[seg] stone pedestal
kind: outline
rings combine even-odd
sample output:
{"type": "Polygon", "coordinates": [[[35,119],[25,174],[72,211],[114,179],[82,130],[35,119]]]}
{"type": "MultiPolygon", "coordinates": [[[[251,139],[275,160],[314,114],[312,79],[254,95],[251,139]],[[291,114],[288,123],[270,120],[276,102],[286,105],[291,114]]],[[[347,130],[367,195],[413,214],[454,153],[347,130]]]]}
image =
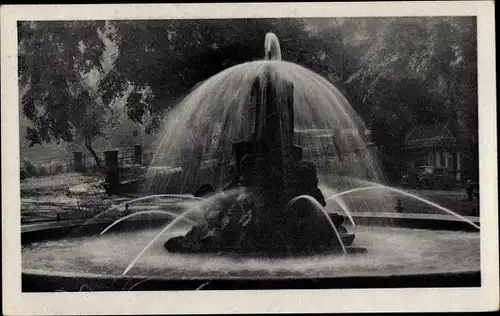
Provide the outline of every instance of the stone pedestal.
{"type": "Polygon", "coordinates": [[[73,152],[73,170],[76,172],[83,172],[85,169],[83,162],[83,156],[82,152],[73,152]]]}
{"type": "Polygon", "coordinates": [[[294,90],[292,83],[282,80],[277,80],[270,73],[261,81],[258,77],[252,86],[252,95],[255,102],[255,123],[252,152],[250,154],[256,162],[252,172],[255,176],[255,189],[261,192],[265,196],[266,202],[270,204],[270,209],[282,206],[286,203],[284,199],[288,184],[287,178],[289,166],[293,162],[293,158],[300,157],[301,153],[299,148],[293,148],[294,128],[293,96],[294,90]]]}
{"type": "Polygon", "coordinates": [[[119,166],[118,161],[118,151],[105,151],[106,174],[106,181],[108,185],[108,190],[114,192],[116,191],[119,186],[120,182],[119,166]]]}
{"type": "Polygon", "coordinates": [[[142,145],[134,145],[134,164],[137,164],[142,165],[142,145]]]}

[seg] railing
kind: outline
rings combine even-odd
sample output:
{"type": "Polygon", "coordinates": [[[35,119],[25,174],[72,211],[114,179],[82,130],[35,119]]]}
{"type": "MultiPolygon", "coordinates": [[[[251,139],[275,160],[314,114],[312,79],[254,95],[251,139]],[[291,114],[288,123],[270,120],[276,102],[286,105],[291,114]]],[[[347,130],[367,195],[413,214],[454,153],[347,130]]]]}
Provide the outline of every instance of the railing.
{"type": "MultiPolygon", "coordinates": [[[[76,155],[71,157],[50,159],[24,160],[21,165],[22,169],[22,173],[21,177],[39,177],[50,176],[61,173],[80,172],[90,174],[97,174],[106,172],[106,165],[105,152],[96,152],[101,164],[100,168],[97,164],[94,157],[89,153],[85,152],[80,154],[80,168],[74,165],[77,161],[76,155]]],[[[124,179],[135,178],[145,172],[146,167],[153,163],[160,165],[167,162],[169,152],[165,151],[157,152],[155,148],[151,147],[140,148],[140,155],[136,156],[136,148],[131,147],[118,149],[118,167],[121,173],[119,178],[124,179]]],[[[362,156],[368,154],[363,151],[358,152],[344,153],[339,157],[338,153],[333,150],[330,152],[324,152],[320,158],[330,160],[349,160],[351,155],[355,154],[362,156]]],[[[314,155],[309,149],[303,148],[303,158],[307,160],[319,158],[314,155]]],[[[202,156],[202,161],[209,161],[212,157],[208,153],[202,156]]]]}
{"type": "MultiPolygon", "coordinates": [[[[63,173],[80,172],[90,174],[102,173],[106,170],[105,152],[96,152],[101,164],[100,168],[96,162],[94,156],[86,152],[81,152],[80,165],[78,169],[75,165],[75,156],[59,158],[35,159],[27,158],[21,160],[21,178],[36,177],[45,177],[63,173]]],[[[135,149],[133,148],[124,148],[118,149],[118,165],[121,170],[140,169],[140,167],[147,166],[152,162],[155,152],[155,148],[143,148],[140,161],[136,160],[135,149]]],[[[167,155],[159,153],[158,158],[162,158],[167,155]]]]}
{"type": "Polygon", "coordinates": [[[49,176],[61,173],[67,173],[72,171],[73,167],[72,160],[63,158],[50,158],[46,159],[39,159],[33,160],[23,159],[21,162],[21,177],[38,177],[49,176]]]}

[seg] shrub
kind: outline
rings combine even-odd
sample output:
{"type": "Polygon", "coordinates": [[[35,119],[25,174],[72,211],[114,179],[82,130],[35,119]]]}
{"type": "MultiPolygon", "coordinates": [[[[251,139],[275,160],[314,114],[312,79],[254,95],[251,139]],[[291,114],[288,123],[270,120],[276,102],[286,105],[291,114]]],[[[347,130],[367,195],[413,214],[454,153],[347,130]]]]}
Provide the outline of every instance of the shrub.
{"type": "Polygon", "coordinates": [[[38,176],[38,171],[35,165],[34,165],[29,161],[25,159],[24,161],[23,159],[23,167],[25,175],[25,177],[34,177],[38,176]]]}
{"type": "Polygon", "coordinates": [[[25,172],[24,168],[21,168],[20,173],[20,177],[21,181],[25,180],[27,177],[26,170],[25,172]]]}

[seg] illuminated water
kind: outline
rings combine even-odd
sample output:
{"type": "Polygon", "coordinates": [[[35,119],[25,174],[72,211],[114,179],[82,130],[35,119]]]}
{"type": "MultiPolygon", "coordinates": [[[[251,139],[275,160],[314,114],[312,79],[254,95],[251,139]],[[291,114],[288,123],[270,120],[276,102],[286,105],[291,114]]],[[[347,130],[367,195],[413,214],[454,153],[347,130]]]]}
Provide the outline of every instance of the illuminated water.
{"type": "MultiPolygon", "coordinates": [[[[383,179],[376,159],[365,141],[364,131],[365,125],[339,90],[328,81],[317,74],[297,64],[278,60],[261,60],[244,63],[227,69],[203,82],[171,111],[165,121],[164,127],[156,154],[147,173],[147,180],[142,189],[147,194],[168,192],[175,190],[182,192],[192,192],[200,183],[208,182],[218,187],[223,184],[227,166],[233,158],[232,143],[251,140],[254,130],[256,98],[251,92],[257,77],[262,87],[268,78],[278,83],[287,81],[294,84],[295,144],[303,146],[304,159],[313,162],[318,170],[320,179],[328,182],[336,176],[346,175],[379,182],[383,179]]],[[[285,102],[286,93],[283,85],[277,84],[279,102],[285,102]]]]}

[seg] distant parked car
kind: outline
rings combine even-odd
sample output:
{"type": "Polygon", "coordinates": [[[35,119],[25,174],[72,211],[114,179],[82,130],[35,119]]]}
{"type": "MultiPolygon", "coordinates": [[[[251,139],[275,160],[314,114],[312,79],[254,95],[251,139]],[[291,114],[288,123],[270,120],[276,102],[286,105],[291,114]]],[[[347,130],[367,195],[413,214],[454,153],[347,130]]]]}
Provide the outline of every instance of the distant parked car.
{"type": "Polygon", "coordinates": [[[413,170],[402,176],[401,181],[400,179],[400,184],[402,187],[415,188],[417,187],[418,173],[417,171],[413,170]]]}
{"type": "Polygon", "coordinates": [[[455,173],[449,169],[440,167],[432,166],[421,166],[418,171],[417,176],[416,187],[424,189],[451,189],[455,186],[456,182],[455,173]]]}
{"type": "Polygon", "coordinates": [[[469,180],[466,181],[466,183],[465,187],[468,198],[469,201],[473,201],[473,197],[477,197],[475,198],[479,199],[479,182],[477,181],[473,181],[469,179],[469,180]]]}

